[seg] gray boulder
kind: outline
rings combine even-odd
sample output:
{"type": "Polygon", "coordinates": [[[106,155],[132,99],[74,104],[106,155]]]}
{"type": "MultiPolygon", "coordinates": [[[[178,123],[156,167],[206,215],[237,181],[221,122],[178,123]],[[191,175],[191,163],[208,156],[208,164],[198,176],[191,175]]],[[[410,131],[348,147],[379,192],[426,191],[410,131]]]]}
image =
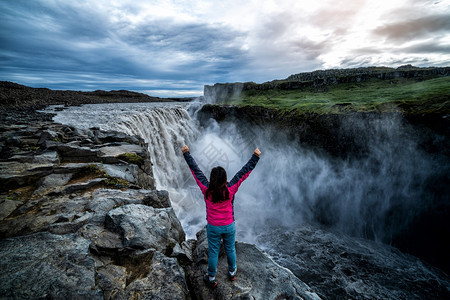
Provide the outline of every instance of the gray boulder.
{"type": "Polygon", "coordinates": [[[106,228],[121,235],[124,246],[139,249],[153,248],[159,251],[166,252],[171,252],[173,247],[177,244],[185,241],[185,234],[180,222],[176,216],[172,208],[156,208],[138,204],[130,204],[113,209],[106,215],[105,222],[106,228]]]}
{"type": "Polygon", "coordinates": [[[92,200],[87,204],[86,209],[95,213],[94,222],[97,224],[103,224],[107,213],[114,208],[115,208],[129,204],[144,204],[144,200],[151,191],[145,190],[123,190],[125,191],[114,189],[98,189],[93,192],[91,196],[92,200]]]}
{"type": "Polygon", "coordinates": [[[0,294],[2,298],[39,299],[47,298],[52,299],[103,299],[102,291],[95,287],[95,275],[94,262],[89,253],[89,241],[76,235],[66,235],[62,236],[49,233],[39,233],[31,235],[0,240],[0,270],[0,294]]]}

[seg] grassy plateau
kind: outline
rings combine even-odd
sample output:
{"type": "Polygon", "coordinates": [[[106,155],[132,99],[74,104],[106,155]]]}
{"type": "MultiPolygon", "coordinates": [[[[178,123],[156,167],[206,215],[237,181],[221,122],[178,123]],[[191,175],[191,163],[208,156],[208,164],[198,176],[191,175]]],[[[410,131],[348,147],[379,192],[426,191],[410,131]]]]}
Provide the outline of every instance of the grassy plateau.
{"type": "Polygon", "coordinates": [[[367,81],[323,86],[315,89],[308,87],[297,89],[285,90],[276,88],[265,90],[252,89],[243,91],[238,95],[228,99],[221,104],[240,106],[260,106],[280,110],[301,113],[319,113],[317,114],[356,112],[401,112],[411,114],[426,114],[433,113],[450,114],[450,77],[438,77],[426,80],[402,78],[391,80],[371,79],[367,81]]]}

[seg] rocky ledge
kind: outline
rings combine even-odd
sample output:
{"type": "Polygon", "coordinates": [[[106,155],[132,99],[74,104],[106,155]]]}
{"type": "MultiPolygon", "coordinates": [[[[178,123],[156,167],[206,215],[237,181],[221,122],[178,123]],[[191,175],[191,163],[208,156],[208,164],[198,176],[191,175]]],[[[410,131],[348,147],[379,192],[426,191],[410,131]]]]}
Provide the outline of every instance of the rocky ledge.
{"type": "Polygon", "coordinates": [[[0,291],[1,298],[10,299],[24,298],[93,299],[319,299],[317,295],[290,271],[277,264],[254,245],[237,242],[239,277],[235,282],[225,281],[226,257],[221,253],[218,272],[219,287],[213,290],[206,288],[201,281],[206,268],[207,244],[204,230],[197,234],[198,240],[186,240],[184,231],[172,208],[167,191],[155,190],[152,168],[146,146],[142,139],[117,132],[105,132],[96,127],[85,131],[51,122],[51,116],[23,110],[3,110],[0,115],[0,254],[1,258],[0,291]]]}

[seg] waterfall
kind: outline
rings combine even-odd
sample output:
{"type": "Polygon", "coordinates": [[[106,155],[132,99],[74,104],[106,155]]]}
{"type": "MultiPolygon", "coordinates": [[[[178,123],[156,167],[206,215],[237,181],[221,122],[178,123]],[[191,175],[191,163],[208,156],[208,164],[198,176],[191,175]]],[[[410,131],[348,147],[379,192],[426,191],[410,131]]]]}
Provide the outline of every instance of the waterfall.
{"type": "Polygon", "coordinates": [[[130,135],[137,135],[143,138],[148,145],[157,189],[178,188],[182,187],[183,177],[185,166],[181,164],[181,160],[180,150],[183,145],[192,143],[198,134],[198,129],[186,110],[182,107],[164,108],[160,108],[152,109],[137,113],[124,115],[117,124],[118,129],[130,135]]]}
{"type": "Polygon", "coordinates": [[[181,154],[181,148],[185,143],[189,146],[193,156],[207,177],[212,167],[222,165],[227,171],[229,180],[251,156],[255,147],[260,147],[262,156],[253,173],[241,186],[235,200],[235,212],[238,239],[254,243],[259,233],[279,225],[293,227],[306,223],[320,223],[349,234],[390,243],[392,236],[408,228],[413,220],[432,205],[439,205],[448,199],[448,193],[440,188],[441,180],[450,171],[448,160],[436,154],[431,155],[420,148],[420,140],[413,131],[398,118],[382,117],[366,120],[356,119],[342,126],[354,131],[368,145],[369,153],[362,158],[342,159],[334,158],[291,140],[278,130],[271,130],[270,126],[260,127],[242,123],[238,120],[219,124],[212,120],[204,128],[200,128],[193,108],[201,104],[108,104],[73,107],[58,113],[55,121],[80,127],[99,127],[106,130],[119,130],[129,134],[141,136],[148,144],[157,188],[168,190],[173,207],[185,230],[188,237],[194,237],[196,232],[204,226],[206,213],[203,198],[181,154]]]}

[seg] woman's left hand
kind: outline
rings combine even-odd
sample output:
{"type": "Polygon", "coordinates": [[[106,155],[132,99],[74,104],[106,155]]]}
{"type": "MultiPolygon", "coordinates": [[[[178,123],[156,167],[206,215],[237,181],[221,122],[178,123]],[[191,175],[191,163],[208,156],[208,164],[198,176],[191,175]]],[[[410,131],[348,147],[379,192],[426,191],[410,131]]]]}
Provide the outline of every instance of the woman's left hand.
{"type": "Polygon", "coordinates": [[[187,152],[189,152],[189,147],[186,145],[184,145],[181,150],[182,150],[183,154],[187,152]]]}

